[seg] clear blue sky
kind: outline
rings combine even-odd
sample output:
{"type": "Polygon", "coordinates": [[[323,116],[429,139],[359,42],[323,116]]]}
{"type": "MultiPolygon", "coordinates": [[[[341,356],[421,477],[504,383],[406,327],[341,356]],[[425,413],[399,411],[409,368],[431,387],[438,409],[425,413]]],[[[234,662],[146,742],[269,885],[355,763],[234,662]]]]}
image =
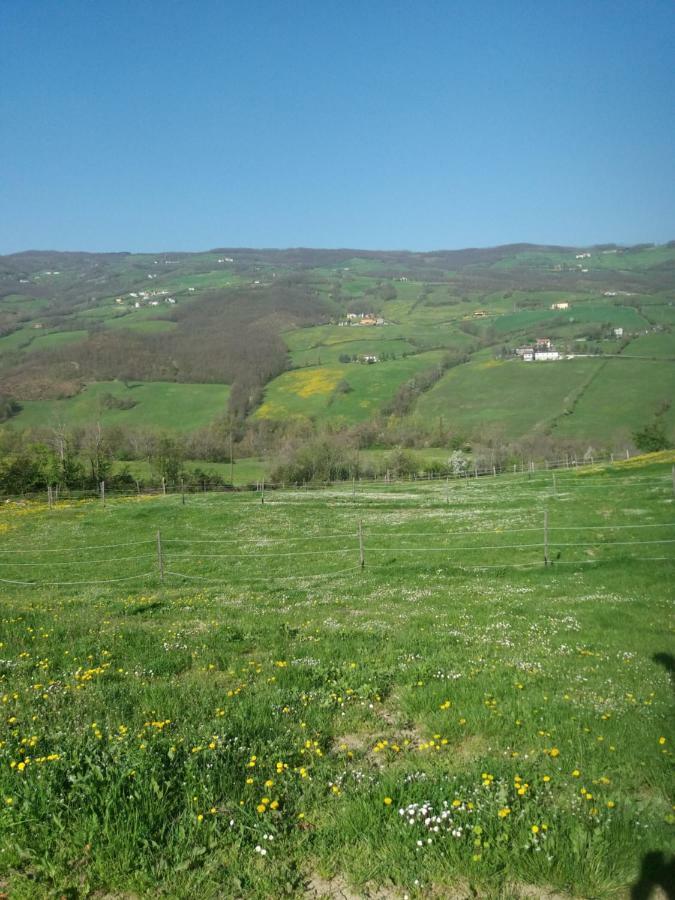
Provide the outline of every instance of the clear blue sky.
{"type": "Polygon", "coordinates": [[[397,2],[393,0],[269,0],[265,2],[113,0],[2,0],[0,8],[0,253],[30,248],[106,250],[205,249],[216,246],[292,246],[431,249],[489,245],[519,241],[566,243],[666,241],[675,238],[675,4],[670,0],[501,0],[497,2],[397,2]]]}

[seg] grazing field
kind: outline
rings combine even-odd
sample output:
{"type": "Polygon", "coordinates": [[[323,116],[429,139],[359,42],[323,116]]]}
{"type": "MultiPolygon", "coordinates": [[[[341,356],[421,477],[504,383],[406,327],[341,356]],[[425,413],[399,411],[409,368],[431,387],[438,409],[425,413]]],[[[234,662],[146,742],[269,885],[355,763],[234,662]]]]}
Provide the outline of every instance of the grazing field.
{"type": "Polygon", "coordinates": [[[161,895],[175,897],[469,897],[618,897],[637,881],[647,853],[667,853],[673,842],[672,672],[675,654],[672,596],[675,532],[671,453],[609,467],[442,482],[356,485],[313,491],[233,494],[121,499],[106,503],[4,504],[0,512],[0,697],[0,878],[11,898],[161,895]],[[360,567],[359,522],[366,566],[360,567]]]}
{"type": "MultiPolygon", "coordinates": [[[[637,429],[652,417],[658,415],[668,434],[675,436],[675,409],[670,405],[675,392],[675,365],[656,360],[626,359],[607,359],[600,365],[596,376],[578,397],[571,417],[563,416],[557,424],[556,435],[567,437],[579,437],[593,432],[598,442],[622,435],[628,439],[631,428],[637,429]],[[621,409],[620,421],[612,414],[618,403],[621,409]],[[617,395],[617,386],[620,382],[622,391],[617,395]]],[[[626,353],[634,352],[631,346],[626,353]]]]}
{"type": "MultiPolygon", "coordinates": [[[[481,428],[487,434],[492,428],[499,437],[509,439],[533,431],[544,431],[551,426],[557,417],[573,407],[575,400],[603,363],[595,359],[578,359],[547,363],[526,363],[518,359],[504,361],[489,359],[452,369],[427,393],[417,402],[417,413],[429,417],[445,416],[460,433],[471,433],[481,428]]],[[[610,423],[617,420],[612,416],[610,423]]]]}
{"type": "Polygon", "coordinates": [[[53,401],[46,400],[23,401],[22,410],[12,423],[21,426],[47,426],[63,423],[70,426],[90,424],[99,420],[105,425],[122,424],[161,428],[169,430],[186,431],[207,425],[226,411],[229,393],[228,385],[210,384],[182,384],[171,382],[124,382],[112,381],[89,384],[80,394],[71,398],[53,401]],[[111,396],[121,403],[134,403],[128,408],[107,405],[111,396]]]}
{"type": "Polygon", "coordinates": [[[383,404],[392,399],[398,387],[417,373],[427,370],[441,362],[441,351],[430,351],[409,357],[371,364],[356,363],[317,367],[308,367],[284,373],[270,383],[265,392],[263,403],[255,413],[255,418],[278,419],[294,416],[315,417],[320,420],[349,421],[361,421],[375,415],[383,404]],[[339,389],[342,384],[346,390],[339,389]]]}

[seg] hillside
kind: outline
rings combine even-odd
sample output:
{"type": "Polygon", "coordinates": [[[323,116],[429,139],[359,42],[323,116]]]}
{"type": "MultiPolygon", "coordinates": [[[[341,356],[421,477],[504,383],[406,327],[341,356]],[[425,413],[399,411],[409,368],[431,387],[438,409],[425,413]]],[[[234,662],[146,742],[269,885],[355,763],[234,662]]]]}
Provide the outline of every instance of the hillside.
{"type": "Polygon", "coordinates": [[[108,254],[29,252],[0,257],[0,395],[14,401],[8,427],[15,430],[101,424],[129,428],[159,428],[185,432],[232,420],[244,431],[341,426],[408,420],[471,442],[517,441],[540,435],[563,441],[618,447],[630,441],[632,431],[656,421],[675,440],[675,412],[669,403],[675,388],[675,244],[662,246],[572,248],[525,245],[425,253],[295,249],[283,250],[218,249],[204,253],[108,254]],[[561,359],[526,363],[513,352],[547,337],[561,359]]]}

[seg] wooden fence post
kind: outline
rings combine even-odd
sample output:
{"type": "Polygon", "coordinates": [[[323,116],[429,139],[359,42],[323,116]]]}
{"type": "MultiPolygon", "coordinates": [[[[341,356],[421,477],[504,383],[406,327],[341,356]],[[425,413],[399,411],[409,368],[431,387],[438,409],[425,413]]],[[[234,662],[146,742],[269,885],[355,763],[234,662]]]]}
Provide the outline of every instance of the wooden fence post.
{"type": "Polygon", "coordinates": [[[164,580],[164,568],[162,550],[161,536],[161,532],[159,529],[157,532],[157,548],[158,566],[160,581],[163,582],[164,580]]]}
{"type": "Polygon", "coordinates": [[[184,480],[185,479],[181,478],[180,485],[181,485],[181,489],[182,505],[185,505],[185,495],[184,480]]]}
{"type": "Polygon", "coordinates": [[[364,540],[363,537],[363,531],[362,522],[360,519],[358,528],[359,546],[360,567],[363,569],[365,565],[364,540]]]}
{"type": "Polygon", "coordinates": [[[552,478],[553,478],[553,493],[554,497],[557,497],[557,493],[556,476],[554,471],[552,478]]]}
{"type": "Polygon", "coordinates": [[[105,481],[101,481],[100,486],[100,492],[102,504],[103,508],[105,508],[105,481]]]}
{"type": "Polygon", "coordinates": [[[449,479],[450,478],[446,477],[445,494],[446,504],[449,504],[449,479]]]}
{"type": "Polygon", "coordinates": [[[265,498],[265,484],[264,477],[261,483],[261,504],[263,504],[264,506],[265,498]]]}
{"type": "Polygon", "coordinates": [[[162,478],[162,491],[163,495],[166,495],[166,481],[164,475],[162,478]]]}
{"type": "Polygon", "coordinates": [[[545,567],[549,565],[548,552],[548,510],[544,510],[544,563],[545,567]]]}

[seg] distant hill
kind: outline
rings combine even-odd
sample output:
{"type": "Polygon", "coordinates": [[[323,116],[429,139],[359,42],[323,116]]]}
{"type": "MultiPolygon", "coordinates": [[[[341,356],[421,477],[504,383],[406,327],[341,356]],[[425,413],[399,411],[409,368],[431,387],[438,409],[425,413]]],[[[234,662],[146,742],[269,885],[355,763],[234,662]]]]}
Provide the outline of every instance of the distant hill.
{"type": "Polygon", "coordinates": [[[617,445],[630,439],[631,431],[657,419],[675,440],[675,415],[669,400],[675,393],[675,242],[665,245],[566,247],[516,244],[497,247],[423,252],[296,248],[284,249],[219,248],[202,253],[164,252],[155,254],[28,251],[0,257],[0,396],[8,413],[4,428],[22,429],[99,421],[131,428],[154,426],[184,431],[224,419],[252,428],[287,426],[289,422],[352,427],[372,422],[415,421],[428,428],[433,421],[473,441],[514,441],[541,434],[571,441],[617,445]],[[513,351],[548,338],[562,359],[527,363],[513,351]]]}

